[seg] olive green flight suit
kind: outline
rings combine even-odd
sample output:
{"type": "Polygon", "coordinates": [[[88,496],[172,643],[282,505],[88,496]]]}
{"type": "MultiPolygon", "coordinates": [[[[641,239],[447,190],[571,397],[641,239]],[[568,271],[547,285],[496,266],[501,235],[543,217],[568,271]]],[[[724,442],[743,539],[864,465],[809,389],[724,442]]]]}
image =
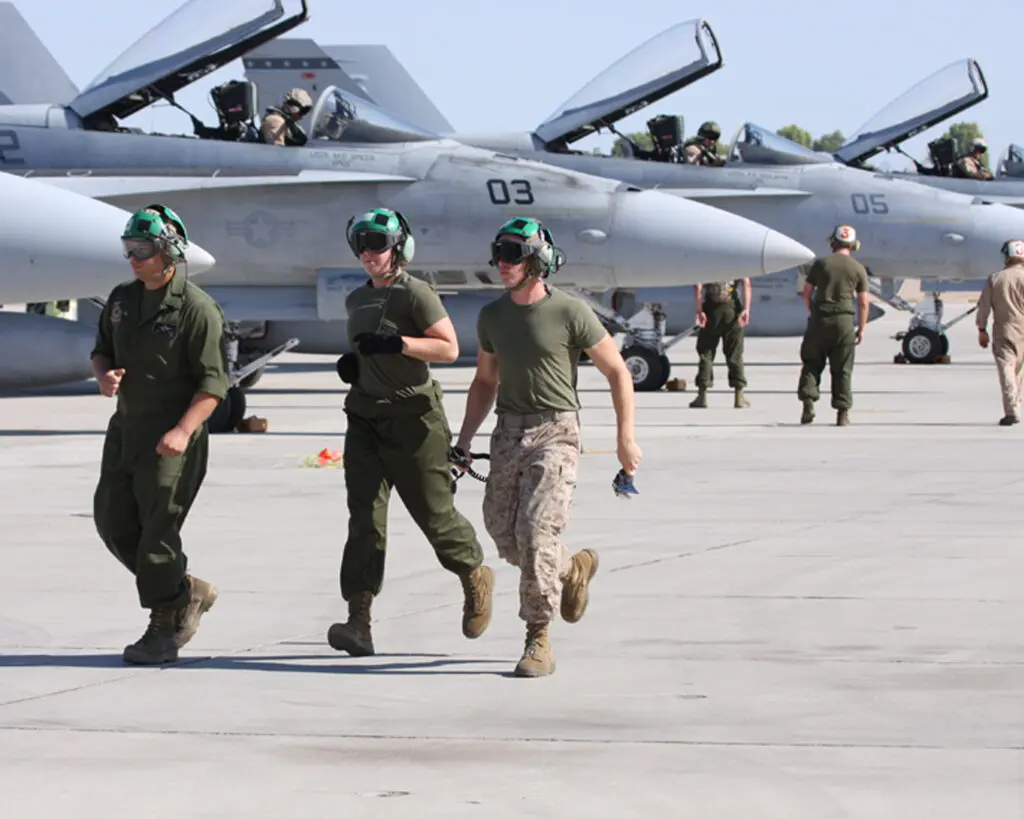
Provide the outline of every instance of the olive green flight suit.
{"type": "Polygon", "coordinates": [[[856,339],[856,294],[868,291],[867,270],[858,262],[846,254],[834,254],[814,261],[805,281],[815,288],[811,309],[800,350],[802,365],[798,387],[798,398],[815,402],[820,398],[820,381],[827,362],[831,377],[831,407],[837,410],[850,410],[853,404],[852,375],[855,361],[856,339]]]}
{"type": "Polygon", "coordinates": [[[441,386],[431,378],[427,363],[399,353],[362,354],[353,340],[362,333],[422,337],[423,331],[449,314],[431,286],[402,272],[390,286],[376,289],[370,282],[354,291],[347,300],[349,343],[359,362],[359,377],[346,396],[345,409],[348,421],[343,457],[349,516],[348,537],[344,547],[340,575],[341,596],[348,602],[363,591],[378,595],[383,583],[387,545],[388,506],[392,488],[396,489],[405,506],[433,548],[442,567],[462,577],[483,563],[483,551],[472,524],[455,508],[449,452],[453,437],[445,414],[441,386]]]}
{"type": "Polygon", "coordinates": [[[223,346],[223,315],[218,305],[179,271],[162,290],[147,291],[139,280],[118,286],[112,291],[100,316],[93,356],[102,355],[110,361],[113,369],[125,369],[116,398],[117,407],[109,422],[103,447],[100,475],[94,498],[94,522],[99,535],[112,554],[134,575],[142,608],[183,607],[191,596],[186,580],[187,560],[179,534],[206,474],[208,455],[208,431],[205,423],[196,430],[182,456],[162,456],[155,451],[162,437],[179,423],[197,393],[207,393],[223,400],[228,388],[227,364],[223,346]]]}
{"type": "Polygon", "coordinates": [[[744,343],[744,328],[739,325],[739,317],[742,310],[736,288],[739,281],[707,283],[702,287],[703,303],[700,308],[707,318],[705,326],[700,329],[697,336],[696,348],[699,358],[698,372],[695,382],[700,391],[710,391],[714,382],[713,365],[717,347],[720,341],[727,366],[729,387],[738,390],[744,389],[747,383],[743,361],[744,343]]]}

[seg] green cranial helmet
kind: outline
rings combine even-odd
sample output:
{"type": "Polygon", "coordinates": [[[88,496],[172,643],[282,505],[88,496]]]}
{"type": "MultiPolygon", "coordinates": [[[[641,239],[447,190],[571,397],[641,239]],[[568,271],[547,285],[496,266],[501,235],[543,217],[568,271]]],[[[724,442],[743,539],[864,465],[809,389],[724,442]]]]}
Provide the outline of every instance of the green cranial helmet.
{"type": "Polygon", "coordinates": [[[555,247],[552,233],[537,220],[529,217],[516,217],[507,221],[497,232],[491,249],[492,255],[491,264],[496,265],[499,259],[514,263],[530,257],[536,261],[533,272],[544,277],[555,272],[564,264],[565,258],[563,253],[555,247]],[[501,239],[513,237],[522,243],[522,253],[514,259],[501,250],[501,239]]]}
{"type": "Polygon", "coordinates": [[[702,124],[697,132],[699,137],[710,139],[717,141],[721,135],[721,130],[718,124],[713,121],[707,121],[702,124]]]}
{"type": "Polygon", "coordinates": [[[153,242],[157,249],[173,261],[184,260],[189,239],[184,223],[176,213],[168,207],[158,204],[153,204],[133,214],[128,221],[120,239],[147,240],[153,242]]]}
{"type": "Polygon", "coordinates": [[[396,263],[408,263],[412,261],[415,248],[415,242],[408,223],[400,212],[391,209],[378,207],[350,219],[346,232],[347,241],[353,253],[358,257],[365,248],[379,254],[393,246],[396,250],[396,263]]]}

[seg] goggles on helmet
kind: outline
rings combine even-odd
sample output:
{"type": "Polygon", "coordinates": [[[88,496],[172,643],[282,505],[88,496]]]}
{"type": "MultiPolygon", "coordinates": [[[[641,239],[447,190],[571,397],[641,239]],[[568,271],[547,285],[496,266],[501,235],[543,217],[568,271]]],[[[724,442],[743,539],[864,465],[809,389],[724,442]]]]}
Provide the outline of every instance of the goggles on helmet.
{"type": "Polygon", "coordinates": [[[491,243],[491,260],[496,264],[500,261],[510,264],[519,264],[525,260],[534,253],[535,249],[524,242],[512,239],[501,239],[491,243]]]}
{"type": "Polygon", "coordinates": [[[122,241],[124,252],[125,259],[133,258],[139,261],[145,261],[155,256],[160,252],[155,242],[143,239],[126,239],[122,241]]]}
{"type": "Polygon", "coordinates": [[[352,241],[357,255],[361,254],[365,249],[375,253],[382,253],[396,244],[401,237],[396,234],[392,234],[371,230],[353,232],[352,241]]]}

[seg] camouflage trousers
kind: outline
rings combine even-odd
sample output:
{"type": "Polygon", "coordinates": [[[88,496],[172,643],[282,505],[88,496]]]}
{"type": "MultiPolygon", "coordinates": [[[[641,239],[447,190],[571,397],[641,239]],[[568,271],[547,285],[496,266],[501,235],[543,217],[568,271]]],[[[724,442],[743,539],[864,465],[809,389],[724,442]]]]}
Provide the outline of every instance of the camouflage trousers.
{"type": "Polygon", "coordinates": [[[1024,396],[1024,356],[1020,351],[1021,347],[1020,340],[1002,337],[993,333],[992,348],[1001,388],[1004,411],[1005,416],[1019,417],[1019,409],[1021,401],[1024,396]]]}
{"type": "Polygon", "coordinates": [[[581,447],[578,417],[575,412],[548,412],[532,415],[501,414],[491,437],[490,466],[483,502],[483,516],[486,529],[496,545],[499,557],[520,569],[520,618],[528,623],[548,622],[554,619],[560,608],[562,584],[571,567],[571,555],[559,537],[567,524],[576,482],[581,447]]]}

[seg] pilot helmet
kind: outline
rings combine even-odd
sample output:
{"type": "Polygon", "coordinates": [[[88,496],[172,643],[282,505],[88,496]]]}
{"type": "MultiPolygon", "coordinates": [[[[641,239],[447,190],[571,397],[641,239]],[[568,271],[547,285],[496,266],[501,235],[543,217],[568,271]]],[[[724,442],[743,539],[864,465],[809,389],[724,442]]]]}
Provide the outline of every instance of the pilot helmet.
{"type": "Polygon", "coordinates": [[[313,102],[312,98],[308,92],[301,88],[293,88],[286,93],[283,100],[282,108],[291,110],[301,115],[309,112],[313,107],[313,102]]]}
{"type": "Polygon", "coordinates": [[[719,125],[713,121],[705,121],[700,127],[697,133],[699,137],[718,141],[721,136],[721,130],[719,125]]]}
{"type": "Polygon", "coordinates": [[[502,225],[497,232],[491,246],[491,265],[496,267],[500,260],[512,264],[517,264],[526,259],[531,259],[531,274],[545,277],[555,272],[564,264],[565,258],[563,253],[555,247],[552,234],[540,221],[529,217],[514,217],[502,225]],[[512,236],[514,241],[502,241],[512,236]]]}
{"type": "Polygon", "coordinates": [[[983,152],[988,150],[987,141],[981,137],[977,137],[972,140],[971,144],[971,148],[972,152],[979,151],[983,152]]]}
{"type": "Polygon", "coordinates": [[[395,262],[407,263],[412,261],[415,248],[415,241],[408,223],[399,211],[378,207],[350,219],[346,231],[347,242],[357,258],[365,248],[378,254],[392,247],[396,248],[395,262]]]}
{"type": "Polygon", "coordinates": [[[146,240],[152,242],[157,251],[163,253],[169,258],[176,261],[184,259],[189,240],[185,224],[173,210],[160,204],[153,204],[131,215],[121,235],[122,241],[135,240],[146,240]]]}
{"type": "Polygon", "coordinates": [[[829,242],[830,246],[848,247],[855,252],[860,249],[860,245],[855,228],[849,225],[837,225],[829,236],[829,242]]]}
{"type": "Polygon", "coordinates": [[[1009,240],[1002,246],[1001,251],[1006,259],[1015,261],[1024,262],[1024,241],[1020,240],[1009,240]]]}

